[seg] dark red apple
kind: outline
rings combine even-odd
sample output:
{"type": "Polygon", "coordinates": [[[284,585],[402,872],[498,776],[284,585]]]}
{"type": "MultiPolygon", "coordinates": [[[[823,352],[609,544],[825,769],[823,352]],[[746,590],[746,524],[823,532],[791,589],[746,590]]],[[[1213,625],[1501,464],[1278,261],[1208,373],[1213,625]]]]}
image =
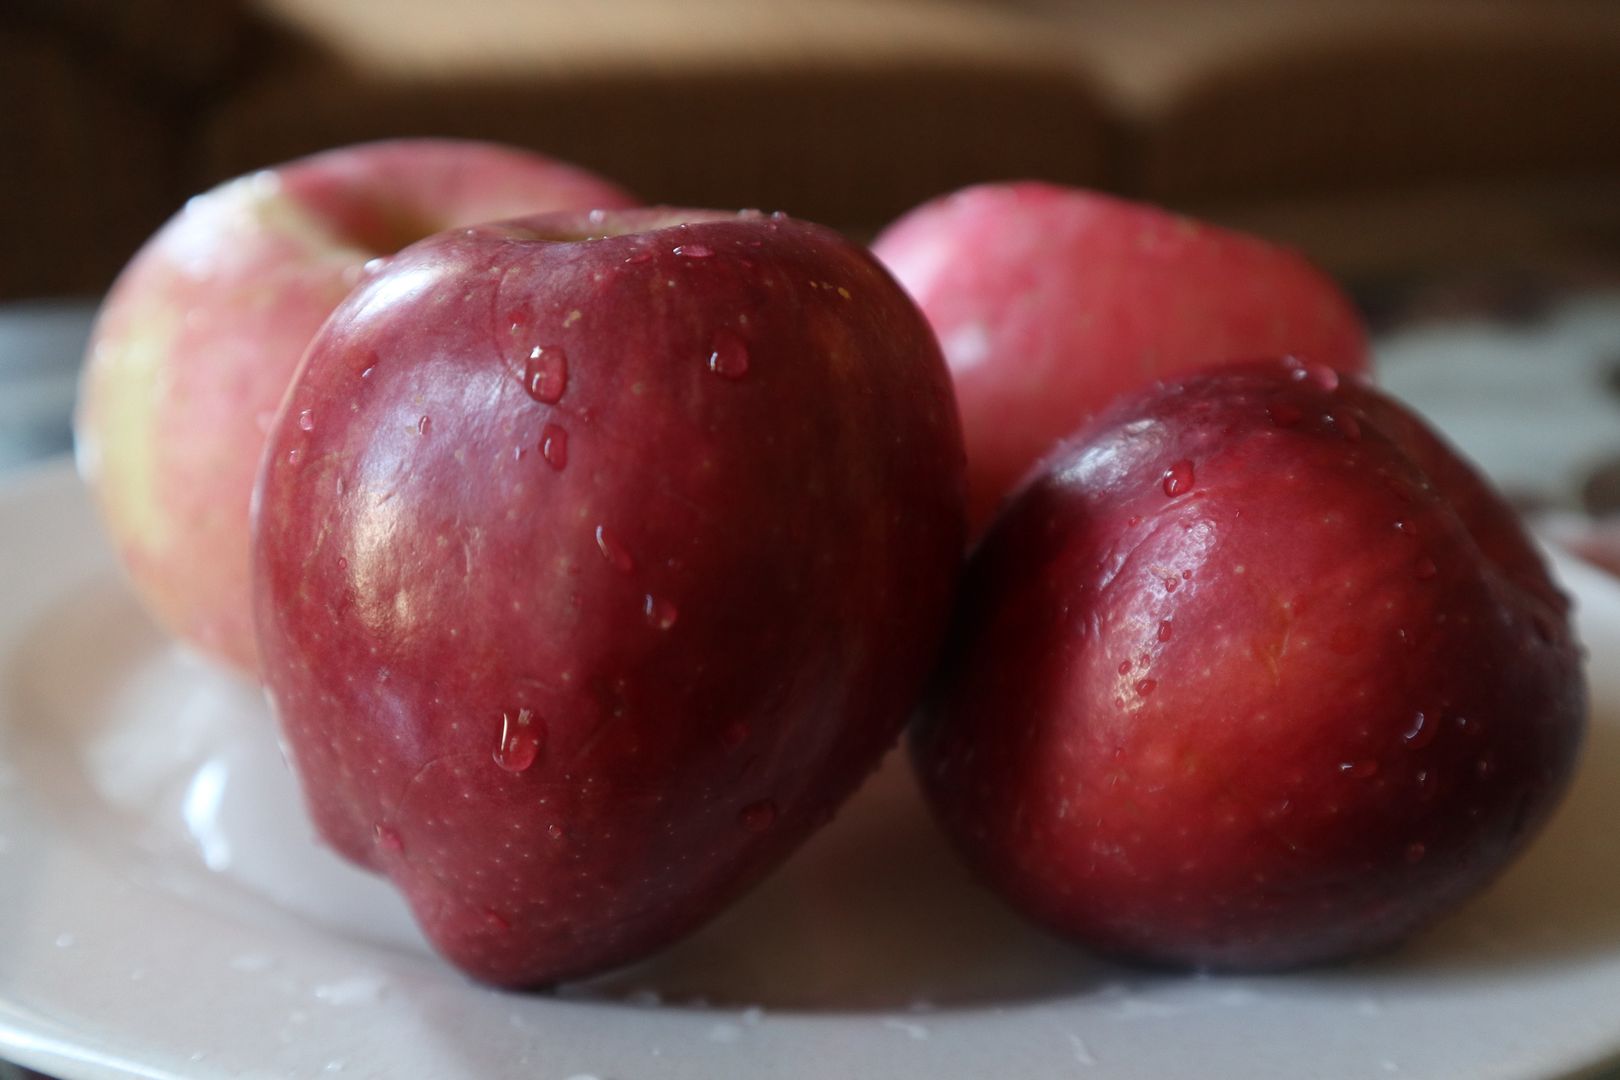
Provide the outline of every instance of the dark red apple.
{"type": "Polygon", "coordinates": [[[318,831],[341,853],[392,878],[437,949],[470,974],[501,985],[536,985],[632,960],[695,927],[768,871],[833,812],[898,736],[942,638],[964,542],[961,441],[947,371],[920,312],[872,258],[824,228],[783,218],[664,210],[531,218],[442,234],[408,248],[349,296],[315,339],[274,425],[256,492],[255,601],[264,675],[318,831]]]}
{"type": "Polygon", "coordinates": [[[913,741],[916,766],[939,819],[985,881],[1034,919],[1107,953],[1163,964],[1236,969],[1282,969],[1390,946],[1486,885],[1535,833],[1567,786],[1585,725],[1585,687],[1567,602],[1508,508],[1465,463],[1405,408],[1361,382],[1296,362],[1243,364],[1190,376],[1125,399],[1047,459],[1007,507],[971,559],[939,683],[913,741]]]}
{"type": "Polygon", "coordinates": [[[1119,395],[1163,378],[1241,357],[1295,355],[1348,372],[1368,368],[1365,331],[1350,302],[1337,285],[1293,251],[1160,209],[1088,191],[1027,182],[976,186],[926,203],[897,220],[874,242],[874,250],[918,301],[940,337],[957,389],[967,447],[970,515],[977,531],[1035,460],[1119,395]]]}

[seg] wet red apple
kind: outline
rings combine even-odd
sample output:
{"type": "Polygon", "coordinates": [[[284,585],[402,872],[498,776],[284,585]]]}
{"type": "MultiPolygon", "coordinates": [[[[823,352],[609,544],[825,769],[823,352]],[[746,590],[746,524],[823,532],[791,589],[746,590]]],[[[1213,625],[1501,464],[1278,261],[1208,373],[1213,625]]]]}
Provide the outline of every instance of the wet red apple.
{"type": "Polygon", "coordinates": [[[371,261],[442,228],[539,211],[634,205],[622,190],[577,168],[509,147],[456,140],[410,139],[339,148],[242,177],[194,198],[145,245],[120,276],[98,317],[87,356],[75,425],[79,461],[123,565],[143,602],[167,629],[206,654],[250,675],[256,672],[250,599],[248,504],[267,428],[309,339],[371,261]]]}
{"type": "Polygon", "coordinates": [[[777,864],[834,811],[899,735],[941,640],[964,543],[961,440],[947,371],[922,315],[874,259],[827,229],[783,218],[664,210],[536,218],[446,233],[408,248],[346,299],[313,342],[268,440],[255,517],[256,610],[266,682],[319,833],[342,854],[393,879],[436,948],[471,975],[503,985],[536,985],[632,960],[693,929],[777,864]]]}
{"type": "Polygon", "coordinates": [[[976,186],[925,204],[897,220],[875,240],[874,249],[918,301],[937,332],[955,380],[967,447],[970,515],[976,530],[986,523],[1000,501],[1039,457],[1119,395],[1164,377],[1235,359],[1293,354],[1347,372],[1368,368],[1366,337],[1360,319],[1340,288],[1300,256],[1279,246],[1153,207],[1082,190],[1028,182],[976,186]]]}
{"type": "Polygon", "coordinates": [[[1395,400],[1322,367],[1280,362],[1239,365],[1186,377],[1123,400],[1048,458],[1009,504],[971,560],[939,683],[913,741],[916,766],[940,820],[984,880],[1032,918],[1107,953],[1162,964],[1231,969],[1277,969],[1345,957],[1396,943],[1484,887],[1534,835],[1567,787],[1585,723],[1585,685],[1567,603],[1509,509],[1460,457],[1395,400]]]}

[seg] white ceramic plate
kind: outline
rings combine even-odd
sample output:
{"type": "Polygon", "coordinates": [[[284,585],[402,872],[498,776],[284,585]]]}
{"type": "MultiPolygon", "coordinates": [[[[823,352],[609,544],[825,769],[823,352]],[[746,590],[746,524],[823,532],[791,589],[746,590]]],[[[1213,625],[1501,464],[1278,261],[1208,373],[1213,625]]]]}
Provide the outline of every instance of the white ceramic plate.
{"type": "Polygon", "coordinates": [[[1338,969],[1266,978],[1169,977],[1110,967],[1025,927],[965,880],[918,807],[901,762],[892,762],[841,816],[777,876],[708,929],[653,962],[555,995],[512,995],[476,987],[431,958],[388,888],[341,864],[311,843],[258,694],[166,644],[127,595],[69,467],[58,464],[0,487],[0,1055],[63,1077],[391,1077],[643,1080],[719,1078],[1266,1077],[1545,1077],[1584,1073],[1620,1056],[1620,596],[1620,584],[1564,563],[1591,655],[1596,715],[1574,796],[1532,851],[1489,893],[1397,955],[1338,969]]]}

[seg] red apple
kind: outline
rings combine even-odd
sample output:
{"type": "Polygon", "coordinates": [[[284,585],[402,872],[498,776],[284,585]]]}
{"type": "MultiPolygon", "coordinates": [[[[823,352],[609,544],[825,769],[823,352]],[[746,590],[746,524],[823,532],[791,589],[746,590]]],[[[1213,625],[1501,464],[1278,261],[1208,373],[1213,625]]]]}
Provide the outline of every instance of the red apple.
{"type": "Polygon", "coordinates": [[[918,301],[939,336],[956,385],[967,448],[970,517],[976,530],[985,524],[1000,501],[1039,457],[1119,395],[1160,378],[1235,359],[1292,354],[1350,373],[1368,368],[1365,330],[1343,291],[1298,255],[1255,238],[1201,223],[1154,207],[1036,182],[977,186],[925,204],[896,221],[875,241],[874,250],[918,301]]]}
{"type": "Polygon", "coordinates": [[[192,200],[147,243],[120,276],[98,318],[84,371],[75,426],[81,471],[91,485],[116,548],[142,600],[170,632],[250,675],[256,668],[249,601],[248,504],[266,429],[311,336],[372,260],[445,227],[537,211],[632,205],[620,189],[577,169],[525,152],[488,144],[439,140],[404,140],[337,149],[232,181],[192,200]]]}
{"type": "Polygon", "coordinates": [[[1108,953],[1161,964],[1272,970],[1337,958],[1394,944],[1486,885],[1537,831],[1567,786],[1585,723],[1585,689],[1567,603],[1505,503],[1451,450],[1399,403],[1327,369],[1283,362],[1237,365],[1197,374],[1125,399],[1054,453],[1009,504],[971,560],[939,684],[913,742],[916,766],[940,820],[985,881],[1034,919],[1108,953]]]}
{"type": "Polygon", "coordinates": [[[656,210],[530,219],[446,233],[408,248],[348,297],[313,342],[270,437],[259,484],[255,531],[256,604],[264,676],[319,832],[341,853],[392,878],[437,949],[466,972],[499,985],[539,984],[631,960],[694,928],[784,858],[855,787],[899,734],[942,636],[965,538],[960,434],[947,371],[922,315],[874,259],[822,227],[762,215],[656,210]]]}

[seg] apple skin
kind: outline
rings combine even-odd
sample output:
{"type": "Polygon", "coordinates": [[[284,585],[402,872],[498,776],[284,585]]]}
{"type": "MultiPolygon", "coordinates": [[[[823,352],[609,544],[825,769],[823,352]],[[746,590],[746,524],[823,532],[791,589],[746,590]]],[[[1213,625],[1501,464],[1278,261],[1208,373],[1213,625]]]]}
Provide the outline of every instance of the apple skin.
{"type": "Polygon", "coordinates": [[[1005,509],[970,560],[938,683],[912,739],[913,760],[937,817],[984,882],[1036,921],[1107,954],[1156,964],[1214,969],[1279,970],[1386,948],[1451,909],[1491,881],[1542,825],[1567,787],[1586,725],[1585,680],[1566,601],[1503,500],[1408,410],[1359,381],[1296,362],[1262,362],[1197,373],[1126,398],[1049,456],[1005,509]]]}
{"type": "Polygon", "coordinates": [[[1195,221],[1152,206],[1042,182],[974,186],[924,204],[901,217],[878,237],[872,248],[920,304],[939,337],[957,389],[968,453],[969,515],[976,533],[1035,460],[1119,395],[1161,378],[1236,359],[1293,354],[1344,372],[1365,372],[1369,364],[1365,327],[1343,291],[1299,255],[1253,237],[1195,221]]]}
{"type": "Polygon", "coordinates": [[[239,178],[190,200],[136,255],[117,280],[97,319],[82,376],[75,428],[79,465],[136,591],[163,626],[204,653],[252,677],[256,672],[250,599],[248,504],[266,431],[308,340],[372,260],[442,228],[540,211],[634,205],[622,190],[581,170],[529,153],[492,144],[429,139],[380,142],[333,150],[239,178]]]}
{"type": "Polygon", "coordinates": [[[894,742],[919,697],[944,631],[965,540],[961,440],[948,374],[923,316],[875,260],[827,229],[778,217],[656,210],[579,217],[541,217],[447,233],[407,249],[345,301],[313,342],[271,434],[256,495],[255,593],[264,676],[318,832],[340,853],[393,879],[436,949],[471,976],[521,987],[587,974],[643,955],[696,927],[776,865],[835,810],[894,742]]]}

